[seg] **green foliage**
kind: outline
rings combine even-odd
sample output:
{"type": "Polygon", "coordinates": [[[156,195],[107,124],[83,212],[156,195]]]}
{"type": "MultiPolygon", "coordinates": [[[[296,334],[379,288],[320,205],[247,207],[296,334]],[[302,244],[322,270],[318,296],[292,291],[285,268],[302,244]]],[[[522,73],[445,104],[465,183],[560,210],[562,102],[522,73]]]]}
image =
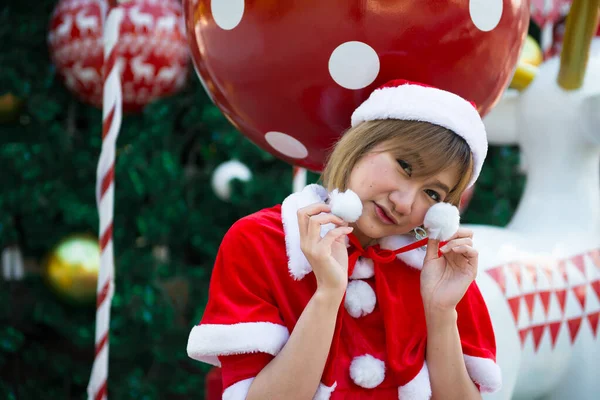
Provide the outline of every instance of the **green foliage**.
{"type": "MultiPolygon", "coordinates": [[[[211,267],[222,236],[237,218],[282,201],[291,190],[292,168],[256,147],[235,130],[207,98],[194,74],[190,73],[189,85],[178,95],[153,103],[138,115],[126,115],[118,141],[114,230],[116,286],[111,323],[109,381],[111,399],[155,399],[202,398],[203,378],[208,368],[188,358],[185,351],[189,329],[199,320],[205,304],[211,267]],[[248,184],[236,183],[230,203],[217,199],[210,186],[211,174],[220,163],[235,158],[249,166],[255,178],[248,184]],[[156,257],[156,250],[167,248],[169,257],[156,257]]],[[[74,233],[97,233],[98,219],[95,201],[96,166],[101,144],[101,111],[78,102],[57,79],[46,45],[47,24],[56,0],[29,2],[11,0],[0,11],[0,95],[11,92],[25,102],[15,121],[0,126],[0,247],[17,243],[27,258],[39,264],[60,239],[74,233]]],[[[32,269],[23,282],[0,282],[0,399],[84,398],[93,360],[95,307],[62,303],[44,284],[41,270],[32,269]]],[[[506,225],[520,196],[522,178],[517,174],[518,150],[510,148],[492,149],[474,198],[464,220],[468,222],[506,225]]],[[[310,173],[310,182],[319,178],[310,173]]]]}

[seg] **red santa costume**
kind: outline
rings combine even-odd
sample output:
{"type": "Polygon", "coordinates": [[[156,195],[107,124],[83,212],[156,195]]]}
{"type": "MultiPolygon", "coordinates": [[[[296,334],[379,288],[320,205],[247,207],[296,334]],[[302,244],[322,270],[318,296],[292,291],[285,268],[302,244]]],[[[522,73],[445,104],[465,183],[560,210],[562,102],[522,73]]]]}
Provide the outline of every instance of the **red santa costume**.
{"type": "MultiPolygon", "coordinates": [[[[322,186],[309,185],[303,191],[291,195],[280,205],[257,212],[236,222],[223,239],[212,275],[207,306],[201,321],[190,333],[187,350],[190,357],[222,368],[224,400],[241,400],[245,398],[253,379],[282,349],[318,285],[311,267],[301,250],[296,210],[314,203],[327,201],[329,194],[322,186]]],[[[382,238],[376,245],[363,249],[354,236],[349,235],[349,281],[343,303],[339,310],[330,352],[315,399],[381,399],[430,399],[431,390],[426,362],[427,329],[420,291],[420,274],[425,254],[422,248],[390,257],[390,252],[416,241],[415,237],[404,235],[382,238]]],[[[464,138],[472,150],[474,165],[472,184],[480,172],[487,150],[487,143],[481,118],[471,103],[449,92],[404,81],[393,81],[375,91],[352,115],[352,126],[366,120],[392,118],[425,121],[446,127],[464,138]]],[[[457,306],[458,326],[467,371],[481,391],[492,392],[501,387],[501,372],[495,361],[496,355],[495,337],[487,309],[477,285],[473,282],[457,306]]],[[[323,226],[323,236],[333,226],[323,226]]]]}

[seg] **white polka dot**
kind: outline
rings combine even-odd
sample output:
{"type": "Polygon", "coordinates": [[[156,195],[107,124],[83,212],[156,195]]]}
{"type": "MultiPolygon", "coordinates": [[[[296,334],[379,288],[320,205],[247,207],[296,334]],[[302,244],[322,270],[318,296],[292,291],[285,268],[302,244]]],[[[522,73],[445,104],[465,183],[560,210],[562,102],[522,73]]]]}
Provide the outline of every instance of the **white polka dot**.
{"type": "Polygon", "coordinates": [[[469,0],[469,14],[471,14],[471,19],[477,28],[485,32],[490,31],[496,27],[502,17],[503,0],[469,0]]]}
{"type": "Polygon", "coordinates": [[[211,11],[216,24],[221,28],[225,30],[230,30],[236,27],[240,22],[243,16],[245,5],[244,0],[211,0],[211,11]]]}
{"type": "Polygon", "coordinates": [[[266,141],[276,150],[286,156],[291,158],[298,159],[302,159],[308,157],[308,151],[306,147],[299,141],[291,136],[280,132],[270,131],[265,136],[266,141]]]}
{"type": "Polygon", "coordinates": [[[377,78],[380,68],[380,60],[375,50],[364,42],[352,41],[341,44],[332,53],[329,60],[329,72],[334,81],[341,86],[348,89],[361,89],[371,84],[377,78]]]}

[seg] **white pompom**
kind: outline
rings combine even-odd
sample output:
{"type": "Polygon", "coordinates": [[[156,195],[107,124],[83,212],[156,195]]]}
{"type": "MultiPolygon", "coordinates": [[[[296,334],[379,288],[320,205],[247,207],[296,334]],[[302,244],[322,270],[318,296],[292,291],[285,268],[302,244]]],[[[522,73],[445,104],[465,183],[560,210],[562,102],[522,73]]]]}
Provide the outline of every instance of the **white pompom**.
{"type": "Polygon", "coordinates": [[[358,220],[362,213],[362,202],[356,193],[351,190],[347,190],[346,192],[340,192],[336,189],[330,193],[330,199],[331,213],[343,219],[344,221],[352,223],[358,220]]]}
{"type": "Polygon", "coordinates": [[[251,171],[249,169],[246,165],[236,160],[232,160],[223,163],[218,166],[213,173],[211,182],[213,190],[219,199],[226,201],[230,200],[231,194],[231,181],[237,179],[245,182],[249,181],[252,177],[251,171]]]}
{"type": "Polygon", "coordinates": [[[353,358],[350,367],[350,375],[354,383],[359,386],[364,388],[371,389],[375,388],[383,382],[385,378],[385,363],[382,361],[366,353],[365,355],[353,358]]]}
{"type": "Polygon", "coordinates": [[[458,208],[451,204],[447,203],[437,203],[431,207],[425,215],[424,224],[426,230],[427,230],[429,238],[435,239],[443,241],[450,239],[458,230],[460,222],[460,216],[458,208]]]}

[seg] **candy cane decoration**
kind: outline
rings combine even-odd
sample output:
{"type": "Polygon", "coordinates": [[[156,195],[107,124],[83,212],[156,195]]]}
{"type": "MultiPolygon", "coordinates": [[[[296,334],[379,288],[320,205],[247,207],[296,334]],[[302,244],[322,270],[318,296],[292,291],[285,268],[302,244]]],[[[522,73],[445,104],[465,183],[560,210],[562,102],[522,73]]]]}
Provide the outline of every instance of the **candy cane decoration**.
{"type": "Polygon", "coordinates": [[[307,171],[305,168],[293,166],[293,192],[300,192],[307,184],[307,171]]]}
{"type": "Polygon", "coordinates": [[[107,399],[107,386],[108,370],[110,310],[114,289],[114,262],[112,236],[113,226],[114,184],[114,170],[116,147],[116,143],[122,120],[122,91],[120,77],[121,68],[117,59],[116,46],[119,35],[120,25],[123,18],[123,10],[117,7],[117,0],[109,0],[108,14],[104,26],[103,40],[104,44],[104,76],[103,99],[103,142],[97,170],[96,193],[97,207],[99,211],[100,225],[99,232],[101,257],[97,288],[97,299],[95,345],[95,357],[90,379],[87,390],[89,400],[102,400],[107,399]]]}

